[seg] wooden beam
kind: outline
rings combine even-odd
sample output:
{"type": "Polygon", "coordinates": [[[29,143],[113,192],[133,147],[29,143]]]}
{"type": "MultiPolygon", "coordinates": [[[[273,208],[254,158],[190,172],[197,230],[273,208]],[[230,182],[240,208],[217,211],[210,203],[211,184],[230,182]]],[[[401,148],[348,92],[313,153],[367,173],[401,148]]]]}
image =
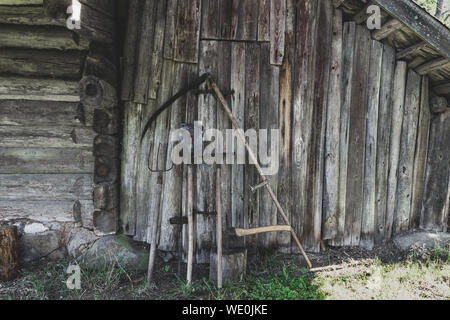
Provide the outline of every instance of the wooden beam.
{"type": "Polygon", "coordinates": [[[2,0],[2,5],[11,6],[30,5],[41,5],[43,4],[43,0],[2,0]]]}
{"type": "Polygon", "coordinates": [[[391,19],[382,26],[381,29],[377,30],[372,33],[372,38],[379,41],[387,37],[391,34],[399,30],[403,27],[403,25],[399,20],[395,19],[391,19]]]}
{"type": "Polygon", "coordinates": [[[429,44],[425,42],[422,41],[409,47],[399,51],[396,56],[397,60],[402,59],[414,54],[425,48],[429,46],[429,44]]]}
{"type": "Polygon", "coordinates": [[[58,101],[75,102],[81,101],[78,92],[78,82],[49,79],[34,79],[18,77],[10,77],[0,76],[0,99],[5,100],[17,100],[15,99],[24,100],[58,101]]]}
{"type": "Polygon", "coordinates": [[[285,226],[280,225],[276,226],[273,226],[256,228],[252,229],[234,229],[234,232],[231,233],[238,237],[242,237],[260,234],[264,233],[275,232],[290,232],[292,228],[289,226],[285,226]]]}
{"type": "Polygon", "coordinates": [[[9,24],[32,25],[60,25],[60,22],[45,15],[44,8],[40,7],[7,6],[1,5],[0,8],[0,24],[9,24]]]}
{"type": "Polygon", "coordinates": [[[432,91],[438,95],[445,95],[450,94],[450,82],[448,83],[442,84],[434,87],[432,90],[432,91]]]}
{"type": "Polygon", "coordinates": [[[353,16],[353,21],[354,21],[358,24],[360,24],[366,21],[369,16],[371,16],[371,13],[367,13],[367,8],[374,4],[371,2],[370,2],[366,4],[357,14],[353,16]]]}
{"type": "Polygon", "coordinates": [[[391,15],[401,21],[414,32],[423,40],[428,43],[446,57],[450,59],[450,42],[447,40],[450,39],[450,30],[448,28],[426,12],[420,7],[412,1],[408,0],[374,0],[374,2],[380,6],[391,15]]]}
{"type": "Polygon", "coordinates": [[[46,49],[69,50],[87,50],[89,46],[89,42],[85,40],[74,37],[75,34],[66,28],[50,28],[43,26],[31,26],[7,25],[2,27],[0,34],[0,47],[22,47],[36,49],[46,49]]]}
{"type": "Polygon", "coordinates": [[[450,66],[450,59],[444,58],[438,58],[433,60],[425,62],[425,63],[416,68],[416,72],[420,75],[425,75],[445,67],[450,66]]]}

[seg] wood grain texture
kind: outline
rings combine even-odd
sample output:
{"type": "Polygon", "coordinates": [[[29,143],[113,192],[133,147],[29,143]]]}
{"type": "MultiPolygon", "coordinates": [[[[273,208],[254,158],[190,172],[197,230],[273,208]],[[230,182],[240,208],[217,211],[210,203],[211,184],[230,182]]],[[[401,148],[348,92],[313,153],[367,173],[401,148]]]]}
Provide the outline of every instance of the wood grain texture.
{"type": "Polygon", "coordinates": [[[402,128],[398,170],[397,198],[396,209],[396,219],[394,223],[396,233],[409,229],[410,221],[411,205],[414,162],[414,158],[417,136],[417,131],[420,103],[421,77],[411,69],[408,73],[405,96],[405,105],[402,128]]]}
{"type": "Polygon", "coordinates": [[[174,59],[177,61],[189,63],[198,63],[199,49],[200,26],[201,22],[201,0],[187,0],[178,2],[177,20],[177,24],[174,47],[174,59]]]}
{"type": "Polygon", "coordinates": [[[385,237],[386,215],[388,178],[389,170],[390,139],[392,115],[391,105],[393,93],[392,93],[395,65],[395,49],[386,45],[383,48],[383,56],[380,95],[378,120],[376,174],[376,180],[375,229],[375,243],[379,244],[384,241],[385,237]]]}
{"type": "Polygon", "coordinates": [[[259,42],[266,42],[270,41],[270,12],[271,0],[259,0],[258,15],[258,35],[257,37],[259,42]]]}
{"type": "Polygon", "coordinates": [[[386,218],[385,237],[388,241],[392,236],[396,202],[397,182],[397,177],[400,151],[401,135],[405,102],[406,77],[407,69],[407,63],[398,61],[396,67],[394,77],[392,103],[391,107],[392,111],[391,134],[390,139],[389,169],[386,218]]]}
{"type": "Polygon", "coordinates": [[[36,7],[34,6],[6,6],[2,4],[0,7],[0,23],[5,24],[30,25],[45,25],[60,26],[60,22],[45,15],[43,6],[36,7]]]}
{"type": "Polygon", "coordinates": [[[270,0],[270,36],[271,52],[270,63],[274,65],[281,65],[283,61],[285,44],[286,13],[286,0],[270,0]]]}
{"type": "Polygon", "coordinates": [[[368,249],[373,249],[375,239],[376,203],[376,167],[378,143],[378,124],[379,108],[381,85],[382,63],[383,55],[383,44],[377,41],[371,41],[370,66],[368,84],[368,92],[366,122],[365,156],[364,179],[364,197],[360,245],[368,249]]]}

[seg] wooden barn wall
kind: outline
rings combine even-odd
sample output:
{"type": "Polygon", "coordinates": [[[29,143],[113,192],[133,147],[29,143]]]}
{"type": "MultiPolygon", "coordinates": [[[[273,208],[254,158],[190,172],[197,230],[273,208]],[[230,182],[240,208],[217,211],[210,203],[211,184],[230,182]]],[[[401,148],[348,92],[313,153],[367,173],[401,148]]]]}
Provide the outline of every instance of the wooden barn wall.
{"type": "MultiPolygon", "coordinates": [[[[448,146],[442,137],[449,115],[432,117],[428,105],[428,79],[408,70],[405,62],[396,62],[394,48],[371,39],[369,30],[363,25],[343,21],[341,12],[333,8],[332,1],[259,0],[229,1],[212,0],[154,1],[130,0],[129,21],[123,60],[124,74],[122,97],[125,103],[120,222],[122,231],[140,241],[150,242],[152,224],[159,223],[159,250],[176,251],[179,227],[171,225],[169,219],[185,212],[186,171],[181,165],[166,173],[151,173],[147,167],[165,169],[169,167],[168,133],[182,122],[202,121],[205,128],[232,128],[212,94],[191,92],[162,114],[140,144],[140,134],[149,116],[164,102],[192,79],[207,71],[211,72],[223,92],[235,91],[227,98],[242,129],[280,129],[278,174],[270,177],[270,182],[301,241],[308,251],[319,251],[324,244],[372,247],[388,239],[395,233],[420,226],[442,230],[448,210],[448,181],[437,177],[441,165],[448,172],[448,166],[437,160],[436,156],[448,157],[448,146]],[[431,201],[432,193],[439,190],[442,197],[440,202],[431,201]],[[153,220],[159,210],[160,221],[153,220]]],[[[282,224],[274,205],[264,190],[252,194],[247,186],[260,182],[253,166],[223,166],[221,186],[224,226],[244,228],[282,224]]],[[[195,210],[211,212],[215,210],[216,166],[198,165],[195,169],[195,210]]],[[[225,246],[246,246],[249,250],[277,248],[286,252],[297,251],[288,233],[256,235],[239,241],[226,237],[225,246]]],[[[209,262],[209,251],[215,244],[215,216],[196,215],[196,256],[199,263],[209,262]]],[[[186,230],[183,230],[183,244],[186,248],[186,230]]]]}

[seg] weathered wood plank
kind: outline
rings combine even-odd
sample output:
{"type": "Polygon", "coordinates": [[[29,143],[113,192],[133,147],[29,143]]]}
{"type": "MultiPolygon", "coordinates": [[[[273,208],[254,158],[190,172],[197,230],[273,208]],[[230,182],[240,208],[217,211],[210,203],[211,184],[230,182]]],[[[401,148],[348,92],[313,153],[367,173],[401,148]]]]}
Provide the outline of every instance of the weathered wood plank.
{"type": "Polygon", "coordinates": [[[397,57],[398,61],[400,59],[406,58],[411,55],[413,55],[416,53],[429,46],[429,44],[425,42],[420,42],[418,43],[413,45],[398,52],[396,57],[397,57]]]}
{"type": "Polygon", "coordinates": [[[414,158],[417,136],[417,130],[419,114],[420,104],[421,78],[418,74],[411,70],[408,73],[405,96],[405,106],[403,118],[399,161],[398,170],[398,175],[396,213],[396,222],[394,220],[395,232],[405,231],[409,229],[411,209],[412,187],[413,180],[414,158]]]}
{"type": "Polygon", "coordinates": [[[450,65],[450,59],[444,58],[438,58],[433,60],[432,60],[425,63],[421,65],[415,69],[418,74],[421,75],[425,75],[450,65]]]}
{"type": "MultiPolygon", "coordinates": [[[[286,19],[284,53],[283,61],[280,70],[280,95],[278,104],[279,106],[279,122],[280,138],[279,163],[280,167],[278,173],[278,199],[284,209],[289,221],[291,221],[293,200],[291,195],[292,189],[291,159],[292,155],[291,141],[292,129],[292,106],[294,89],[293,84],[295,44],[295,1],[291,0],[286,0],[286,19]]],[[[291,244],[291,235],[287,233],[277,233],[277,243],[281,250],[290,250],[291,244]]],[[[278,223],[284,223],[283,218],[279,214],[277,218],[278,223]]]]}
{"type": "Polygon", "coordinates": [[[379,41],[387,37],[395,32],[399,30],[403,27],[403,25],[399,20],[395,19],[391,19],[382,26],[381,29],[377,30],[372,33],[372,38],[379,41]]]}
{"type": "Polygon", "coordinates": [[[41,5],[43,4],[43,0],[2,0],[2,5],[8,6],[12,6],[29,5],[41,5]]]}
{"type": "Polygon", "coordinates": [[[125,101],[129,101],[132,99],[133,89],[132,90],[133,84],[134,74],[136,70],[137,50],[138,47],[139,31],[141,23],[141,14],[143,7],[143,0],[130,0],[128,6],[128,19],[124,43],[124,48],[122,64],[123,71],[122,82],[121,99],[125,101]]]}
{"type": "Polygon", "coordinates": [[[19,126],[0,126],[0,147],[21,147],[30,148],[34,147],[55,148],[91,148],[96,133],[90,128],[74,127],[34,127],[29,126],[25,127],[19,126]]]}
{"type": "Polygon", "coordinates": [[[78,82],[49,79],[26,78],[18,77],[12,77],[0,76],[0,100],[12,100],[17,99],[51,101],[59,101],[76,102],[80,101],[78,82]]]}
{"type": "Polygon", "coordinates": [[[274,65],[281,65],[283,61],[285,44],[286,13],[286,0],[270,0],[270,34],[271,54],[270,63],[274,65]]]}
{"type": "Polygon", "coordinates": [[[50,201],[46,200],[40,201],[27,201],[19,200],[17,201],[0,201],[0,210],[2,213],[2,220],[7,221],[24,220],[24,219],[46,223],[57,222],[61,223],[70,222],[81,222],[85,228],[92,228],[92,214],[94,209],[92,200],[70,201],[65,200],[61,201],[50,201]]]}
{"type": "Polygon", "coordinates": [[[368,91],[366,121],[366,127],[364,181],[364,197],[360,245],[370,250],[373,249],[375,236],[376,204],[376,171],[378,140],[378,120],[381,85],[382,64],[383,54],[383,43],[373,40],[371,43],[370,64],[368,84],[368,91]]]}
{"type": "Polygon", "coordinates": [[[387,197],[387,191],[389,167],[389,159],[391,122],[392,112],[391,108],[394,71],[395,69],[395,49],[385,45],[383,48],[383,56],[380,95],[378,122],[377,153],[376,166],[376,194],[375,213],[375,243],[379,244],[385,240],[386,213],[387,197]]]}
{"type": "Polygon", "coordinates": [[[157,98],[160,85],[161,81],[161,75],[163,63],[163,56],[164,36],[166,17],[166,7],[167,1],[163,0],[158,0],[157,5],[156,22],[155,29],[154,42],[153,46],[151,68],[149,84],[149,92],[148,97],[151,99],[155,99],[157,98]]]}
{"type": "Polygon", "coordinates": [[[40,173],[44,174],[81,173],[92,173],[94,169],[94,158],[91,150],[78,149],[26,148],[0,148],[0,174],[8,174],[6,173],[17,174],[21,173],[30,174],[36,174],[40,173]]]}
{"type": "Polygon", "coordinates": [[[374,0],[374,2],[380,6],[391,15],[402,21],[405,25],[415,32],[420,38],[430,44],[445,56],[445,57],[450,58],[450,44],[448,40],[450,37],[450,30],[436,19],[430,15],[415,3],[408,0],[399,0],[395,1],[389,0],[374,0]]]}
{"type": "Polygon", "coordinates": [[[367,87],[369,71],[370,49],[370,36],[369,32],[365,26],[356,26],[355,54],[354,58],[352,92],[350,114],[349,141],[348,149],[349,153],[347,175],[346,214],[346,219],[345,242],[349,245],[358,246],[360,242],[361,224],[363,204],[364,169],[366,126],[367,94],[367,87]]]}
{"type": "Polygon", "coordinates": [[[331,2],[322,0],[319,4],[317,31],[315,35],[317,39],[315,51],[313,53],[315,57],[313,68],[314,79],[312,120],[311,143],[308,156],[309,170],[307,178],[308,190],[311,190],[310,201],[308,205],[307,218],[305,222],[307,226],[307,231],[304,246],[310,250],[316,252],[321,251],[321,237],[323,198],[323,188],[324,170],[326,117],[329,81],[329,73],[331,61],[332,19],[333,10],[331,2]]]}
{"type": "Polygon", "coordinates": [[[340,132],[339,155],[339,192],[338,209],[339,215],[337,219],[337,230],[335,238],[329,243],[336,246],[340,246],[344,245],[344,240],[346,213],[347,178],[347,172],[349,153],[348,146],[349,142],[350,112],[352,92],[354,56],[356,26],[354,22],[346,22],[343,26],[343,34],[342,36],[343,42],[347,45],[343,46],[342,77],[342,93],[341,97],[342,101],[340,116],[340,132]]]}
{"type": "Polygon", "coordinates": [[[26,126],[30,125],[37,126],[54,126],[56,122],[60,126],[68,127],[73,126],[77,127],[82,126],[91,127],[93,124],[93,109],[84,107],[78,103],[64,102],[59,102],[23,100],[0,100],[0,126],[26,126]]]}
{"type": "Polygon", "coordinates": [[[83,53],[70,51],[68,52],[19,49],[3,48],[0,53],[0,73],[15,74],[23,76],[33,76],[59,78],[70,79],[74,79],[78,80],[81,76],[81,72],[85,56],[83,53]]]}
{"type": "Polygon", "coordinates": [[[60,22],[45,15],[43,7],[39,7],[9,6],[4,6],[2,1],[2,5],[0,5],[0,23],[3,24],[33,25],[45,25],[60,26],[60,22]]]}
{"type": "MultiPolygon", "coordinates": [[[[176,251],[178,244],[178,228],[181,226],[175,226],[169,223],[169,219],[180,215],[182,202],[183,166],[174,166],[173,169],[165,174],[163,183],[161,199],[161,214],[160,239],[158,249],[164,251],[176,251]]],[[[185,121],[187,97],[185,96],[175,102],[170,112],[169,131],[180,129],[181,123],[185,121]]],[[[176,64],[174,73],[173,84],[173,92],[177,92],[188,84],[189,69],[186,64],[176,64]]],[[[166,164],[166,168],[170,168],[172,164],[171,156],[173,149],[173,144],[169,144],[167,149],[166,164]]],[[[168,139],[172,139],[169,135],[168,139]]]]}
{"type": "Polygon", "coordinates": [[[164,40],[164,58],[169,59],[173,59],[174,55],[175,36],[177,21],[177,16],[178,0],[168,0],[167,5],[167,10],[165,31],[164,40]]]}
{"type": "Polygon", "coordinates": [[[93,178],[91,174],[52,174],[48,175],[42,174],[0,174],[0,201],[25,200],[92,200],[93,178]]]}
{"type": "Polygon", "coordinates": [[[415,149],[413,175],[411,203],[410,228],[419,228],[425,184],[425,176],[427,163],[430,128],[430,124],[431,116],[429,102],[429,78],[425,76],[422,79],[420,101],[420,107],[418,124],[416,150],[415,149]]]}
{"type": "Polygon", "coordinates": [[[136,228],[136,215],[139,214],[136,209],[136,203],[137,199],[136,192],[136,186],[138,174],[138,157],[140,154],[140,143],[141,123],[142,105],[127,102],[124,106],[123,135],[123,142],[122,146],[123,150],[121,158],[121,177],[120,216],[121,229],[124,234],[134,236],[136,228]]]}
{"type": "Polygon", "coordinates": [[[270,41],[270,12],[271,0],[259,0],[258,19],[258,38],[257,36],[259,42],[266,42],[270,41]]]}
{"type": "MultiPolygon", "coordinates": [[[[233,114],[241,128],[244,128],[245,114],[245,90],[246,68],[242,67],[246,65],[245,43],[240,42],[231,44],[231,88],[234,92],[231,101],[231,107],[233,114]]],[[[231,181],[232,195],[231,201],[232,227],[235,228],[244,228],[244,167],[243,163],[235,162],[231,169],[232,171],[231,181]]],[[[236,160],[242,151],[237,148],[235,143],[235,150],[237,154],[236,160]]]]}
{"type": "Polygon", "coordinates": [[[175,35],[174,52],[174,60],[184,62],[198,64],[200,30],[201,18],[201,0],[187,0],[178,2],[177,19],[177,27],[175,35]]]}
{"type": "MultiPolygon", "coordinates": [[[[247,43],[245,50],[245,107],[244,126],[245,130],[253,129],[257,130],[259,127],[260,109],[259,111],[260,101],[260,45],[247,43]]],[[[249,186],[259,184],[260,178],[254,166],[250,164],[243,169],[245,175],[243,188],[244,190],[244,228],[255,228],[259,226],[259,199],[261,191],[252,194],[249,186]]],[[[248,257],[253,260],[257,257],[258,236],[253,236],[245,239],[248,252],[248,257]]]]}
{"type": "MultiPolygon", "coordinates": [[[[260,102],[259,129],[267,129],[267,149],[264,156],[270,159],[274,156],[273,151],[278,157],[279,145],[279,141],[273,141],[271,135],[271,129],[278,129],[279,121],[278,107],[279,97],[279,68],[270,64],[270,43],[261,43],[260,92],[260,102]]],[[[277,208],[269,194],[265,190],[260,193],[260,204],[259,225],[262,227],[277,225],[277,208]]],[[[276,246],[277,240],[277,234],[262,234],[258,236],[258,241],[262,249],[272,249],[276,246]]],[[[278,177],[277,172],[272,175],[266,175],[275,195],[278,191],[278,177]]],[[[261,159],[261,153],[259,156],[260,166],[267,167],[275,164],[272,163],[265,163],[261,159]]],[[[258,145],[261,149],[262,144],[258,145]]]]}
{"type": "Polygon", "coordinates": [[[74,37],[74,33],[65,28],[59,28],[40,26],[4,25],[6,26],[2,26],[2,31],[0,34],[0,47],[21,47],[37,49],[77,50],[87,50],[89,45],[88,41],[82,38],[78,40],[74,37]]]}
{"type": "Polygon", "coordinates": [[[342,11],[333,9],[331,55],[330,83],[327,95],[328,103],[326,115],[327,119],[326,127],[324,176],[323,209],[322,239],[327,240],[334,239],[338,231],[338,221],[340,214],[338,210],[339,190],[340,147],[340,131],[341,115],[342,93],[342,83],[343,41],[342,11]]]}
{"type": "Polygon", "coordinates": [[[400,151],[401,135],[405,102],[406,77],[407,67],[406,62],[398,61],[395,71],[392,93],[392,117],[390,143],[389,169],[387,201],[386,218],[385,237],[388,241],[392,236],[394,217],[395,213],[398,176],[397,177],[400,151]]]}
{"type": "Polygon", "coordinates": [[[134,89],[133,102],[137,103],[146,104],[148,97],[149,83],[150,79],[149,75],[151,71],[151,63],[152,55],[148,53],[153,52],[153,44],[155,27],[156,1],[145,1],[142,11],[139,39],[138,40],[139,46],[137,50],[137,60],[134,78],[134,89]]]}
{"type": "Polygon", "coordinates": [[[257,38],[258,9],[258,0],[235,0],[232,2],[238,2],[238,6],[234,13],[235,14],[234,18],[237,23],[233,37],[234,40],[251,41],[255,41],[257,38]]]}
{"type": "Polygon", "coordinates": [[[220,38],[220,34],[219,5],[220,0],[202,0],[202,24],[201,39],[216,39],[220,38]]]}
{"type": "MultiPolygon", "coordinates": [[[[215,210],[216,170],[213,166],[208,165],[204,163],[197,166],[196,179],[196,198],[194,202],[196,209],[203,212],[211,212],[215,210]]],[[[210,252],[214,242],[216,232],[214,219],[210,216],[202,215],[196,215],[196,243],[197,247],[196,254],[196,259],[197,263],[208,263],[210,252]]],[[[203,94],[198,97],[198,115],[197,119],[202,122],[204,130],[215,128],[217,121],[217,103],[214,96],[207,94],[203,94]]],[[[210,71],[213,75],[217,74],[218,66],[218,52],[219,46],[217,41],[201,41],[200,46],[200,51],[199,74],[210,71]]]]}
{"type": "Polygon", "coordinates": [[[312,51],[315,45],[316,22],[317,22],[317,1],[301,1],[297,8],[297,24],[296,32],[297,38],[294,65],[295,63],[293,112],[292,135],[293,152],[292,157],[292,196],[294,200],[292,210],[292,226],[303,244],[309,226],[306,222],[306,215],[312,214],[307,210],[307,204],[310,200],[308,195],[307,174],[309,165],[308,160],[308,154],[310,147],[311,140],[312,102],[312,91],[310,86],[313,81],[313,73],[312,68],[314,55],[312,51]]]}

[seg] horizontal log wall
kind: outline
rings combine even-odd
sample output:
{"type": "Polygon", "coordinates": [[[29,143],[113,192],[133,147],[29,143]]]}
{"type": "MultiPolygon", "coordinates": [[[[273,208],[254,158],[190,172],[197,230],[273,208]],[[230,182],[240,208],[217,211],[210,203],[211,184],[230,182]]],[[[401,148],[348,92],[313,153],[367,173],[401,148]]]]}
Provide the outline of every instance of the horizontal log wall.
{"type": "MultiPolygon", "coordinates": [[[[178,166],[168,172],[152,173],[149,168],[169,169],[171,149],[166,148],[170,132],[184,122],[202,121],[204,128],[232,128],[215,99],[202,85],[201,92],[192,92],[181,98],[152,124],[141,144],[141,133],[150,115],[169,98],[192,79],[205,72],[210,72],[225,94],[233,113],[242,129],[280,129],[279,154],[279,170],[269,181],[306,250],[318,252],[326,244],[372,247],[385,241],[401,230],[418,227],[419,223],[435,225],[444,218],[448,195],[441,190],[442,201],[436,218],[431,218],[436,209],[422,209],[422,194],[431,194],[430,190],[443,189],[448,180],[437,182],[434,170],[423,171],[425,161],[431,162],[428,141],[430,117],[427,101],[427,77],[408,70],[405,63],[396,61],[395,49],[373,39],[365,26],[343,21],[342,14],[327,1],[220,1],[216,0],[162,1],[150,2],[131,0],[125,48],[122,96],[125,106],[121,183],[121,230],[137,240],[150,242],[153,223],[159,223],[158,247],[164,251],[176,251],[180,234],[186,250],[186,228],[170,224],[168,219],[186,214],[186,169],[178,166]],[[153,219],[159,211],[160,221],[153,219]]],[[[249,186],[261,182],[253,166],[222,165],[222,181],[216,181],[216,166],[202,164],[194,167],[194,209],[201,212],[215,211],[215,191],[217,183],[221,183],[223,224],[227,228],[251,228],[283,224],[268,194],[262,189],[255,193],[250,192],[249,186]]],[[[282,233],[253,236],[241,240],[226,236],[225,246],[247,246],[250,260],[258,249],[280,248],[285,252],[295,252],[290,236],[282,233]]],[[[215,246],[215,215],[197,214],[196,219],[196,257],[198,263],[208,263],[210,250],[215,246]]],[[[444,120],[435,120],[435,149],[443,149],[436,141],[443,133],[444,120]]]]}
{"type": "MultiPolygon", "coordinates": [[[[113,164],[110,171],[110,162],[95,156],[94,140],[102,150],[112,150],[104,140],[96,139],[97,134],[110,133],[118,134],[118,116],[109,110],[102,112],[80,101],[80,80],[85,72],[93,73],[102,68],[86,59],[95,35],[96,40],[106,35],[98,35],[91,25],[100,23],[101,15],[107,12],[112,13],[113,7],[100,14],[90,15],[90,20],[84,20],[89,28],[82,29],[88,37],[83,37],[68,29],[64,18],[49,15],[56,7],[52,1],[1,1],[0,14],[0,112],[0,223],[9,222],[41,223],[56,230],[64,224],[78,225],[90,229],[94,228],[93,220],[95,183],[98,179],[96,171],[104,181],[118,176],[119,167],[113,164]]],[[[105,21],[109,22],[105,31],[110,40],[115,29],[111,14],[105,21]]],[[[65,16],[68,5],[60,1],[60,8],[65,16]]],[[[105,67],[110,72],[115,73],[115,65],[105,67]]],[[[84,19],[92,9],[84,9],[84,19]]]]}

